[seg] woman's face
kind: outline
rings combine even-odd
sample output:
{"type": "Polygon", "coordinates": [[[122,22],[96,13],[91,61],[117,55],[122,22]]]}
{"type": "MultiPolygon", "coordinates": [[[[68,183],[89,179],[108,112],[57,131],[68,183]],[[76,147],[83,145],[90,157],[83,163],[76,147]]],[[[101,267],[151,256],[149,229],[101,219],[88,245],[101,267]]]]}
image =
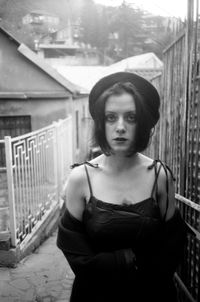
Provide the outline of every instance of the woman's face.
{"type": "Polygon", "coordinates": [[[119,95],[114,95],[110,96],[106,102],[105,107],[105,131],[106,139],[109,145],[115,154],[118,153],[126,153],[129,149],[133,142],[135,138],[136,126],[136,109],[135,102],[132,95],[128,93],[124,92],[123,94],[119,95]]]}

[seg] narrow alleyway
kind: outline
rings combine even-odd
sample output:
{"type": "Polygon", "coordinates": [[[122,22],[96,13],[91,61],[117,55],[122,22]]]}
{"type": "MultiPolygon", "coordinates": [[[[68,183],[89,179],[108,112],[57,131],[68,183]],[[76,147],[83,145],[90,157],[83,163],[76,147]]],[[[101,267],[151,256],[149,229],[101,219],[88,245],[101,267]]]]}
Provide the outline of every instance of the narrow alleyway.
{"type": "Polygon", "coordinates": [[[54,232],[52,236],[45,241],[34,253],[25,258],[18,264],[16,268],[0,268],[0,302],[27,302],[29,301],[34,302],[65,302],[69,301],[72,283],[74,276],[63,255],[56,245],[56,232],[54,232]]]}

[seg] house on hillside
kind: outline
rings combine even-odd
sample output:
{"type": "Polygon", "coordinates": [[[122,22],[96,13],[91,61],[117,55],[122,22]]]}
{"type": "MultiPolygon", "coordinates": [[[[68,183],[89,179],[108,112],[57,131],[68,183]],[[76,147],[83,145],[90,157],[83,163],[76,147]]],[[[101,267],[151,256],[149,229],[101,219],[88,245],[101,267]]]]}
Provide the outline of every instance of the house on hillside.
{"type": "MultiPolygon", "coordinates": [[[[84,43],[80,41],[81,30],[79,22],[71,22],[69,17],[67,27],[62,28],[53,32],[49,32],[41,37],[36,46],[36,50],[39,56],[45,59],[50,64],[58,63],[61,65],[75,66],[82,65],[86,65],[88,66],[93,65],[97,65],[101,64],[102,60],[102,55],[96,48],[84,43]]],[[[104,56],[104,64],[109,64],[114,61],[107,56],[104,56]]]]}
{"type": "Polygon", "coordinates": [[[81,143],[81,139],[85,136],[81,132],[83,120],[87,120],[87,102],[88,98],[84,91],[80,92],[80,88],[62,76],[54,69],[48,65],[32,51],[29,48],[22,44],[3,28],[0,28],[0,43],[1,47],[0,56],[0,70],[1,74],[0,81],[0,139],[7,135],[14,137],[46,126],[59,119],[65,119],[67,115],[72,114],[74,123],[74,130],[79,132],[74,134],[75,161],[86,155],[85,154],[86,150],[81,150],[81,146],[86,144],[81,143]]]}
{"type": "Polygon", "coordinates": [[[89,45],[87,45],[76,40],[73,35],[72,29],[69,27],[67,27],[52,33],[50,33],[41,39],[36,48],[37,52],[40,57],[45,59],[49,64],[56,63],[60,63],[60,65],[99,65],[101,61],[101,58],[98,51],[94,48],[89,45]]]}
{"type": "Polygon", "coordinates": [[[54,15],[51,13],[39,10],[34,10],[27,14],[22,18],[22,23],[25,24],[36,24],[38,25],[49,24],[49,27],[51,24],[52,31],[56,29],[60,21],[58,16],[54,15]]]}
{"type": "Polygon", "coordinates": [[[70,44],[66,43],[46,43],[40,42],[37,47],[37,51],[39,56],[42,58],[44,58],[47,62],[51,64],[53,62],[60,63],[60,65],[70,65],[72,66],[77,65],[75,66],[82,65],[99,65],[100,63],[100,57],[97,51],[93,48],[89,46],[87,46],[82,43],[74,43],[70,44]]]}
{"type": "Polygon", "coordinates": [[[61,28],[60,29],[53,32],[48,33],[42,37],[41,42],[42,43],[49,44],[47,43],[54,44],[66,44],[69,46],[70,46],[79,40],[80,36],[80,26],[77,22],[71,23],[70,18],[68,18],[67,27],[61,28]]]}
{"type": "Polygon", "coordinates": [[[34,48],[37,49],[38,44],[41,39],[45,34],[54,32],[58,29],[60,21],[60,19],[58,16],[48,12],[40,10],[34,10],[23,16],[22,21],[23,25],[28,28],[26,29],[32,29],[32,34],[34,37],[32,42],[34,42],[34,48]]]}

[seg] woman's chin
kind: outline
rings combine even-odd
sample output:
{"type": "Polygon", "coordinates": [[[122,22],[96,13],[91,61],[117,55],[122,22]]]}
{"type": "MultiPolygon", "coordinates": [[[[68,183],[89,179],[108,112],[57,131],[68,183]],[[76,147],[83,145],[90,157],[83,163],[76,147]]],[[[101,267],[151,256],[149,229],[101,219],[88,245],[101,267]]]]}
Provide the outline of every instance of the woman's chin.
{"type": "Polygon", "coordinates": [[[122,155],[126,155],[129,150],[130,149],[126,147],[128,146],[116,146],[118,147],[114,146],[116,147],[112,148],[112,153],[116,155],[119,155],[117,154],[122,155]]]}

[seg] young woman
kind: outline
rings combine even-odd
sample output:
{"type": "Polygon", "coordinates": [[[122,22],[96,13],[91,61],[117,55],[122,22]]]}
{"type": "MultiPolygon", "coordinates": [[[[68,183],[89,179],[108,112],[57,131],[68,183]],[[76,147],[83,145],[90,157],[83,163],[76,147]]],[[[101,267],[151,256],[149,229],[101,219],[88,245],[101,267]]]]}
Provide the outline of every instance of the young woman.
{"type": "Polygon", "coordinates": [[[75,275],[70,302],[82,301],[93,302],[131,301],[136,302],[152,301],[157,302],[177,302],[173,276],[182,253],[186,235],[186,227],[175,205],[173,177],[171,170],[163,162],[144,156],[141,152],[147,147],[154,128],[159,118],[160,98],[154,86],[146,80],[135,74],[126,72],[120,72],[108,76],[100,80],[93,88],[89,97],[89,109],[94,122],[94,136],[102,151],[101,155],[91,161],[79,165],[75,164],[69,177],[65,193],[66,203],[66,210],[61,219],[59,227],[57,244],[66,257],[75,275]]]}

